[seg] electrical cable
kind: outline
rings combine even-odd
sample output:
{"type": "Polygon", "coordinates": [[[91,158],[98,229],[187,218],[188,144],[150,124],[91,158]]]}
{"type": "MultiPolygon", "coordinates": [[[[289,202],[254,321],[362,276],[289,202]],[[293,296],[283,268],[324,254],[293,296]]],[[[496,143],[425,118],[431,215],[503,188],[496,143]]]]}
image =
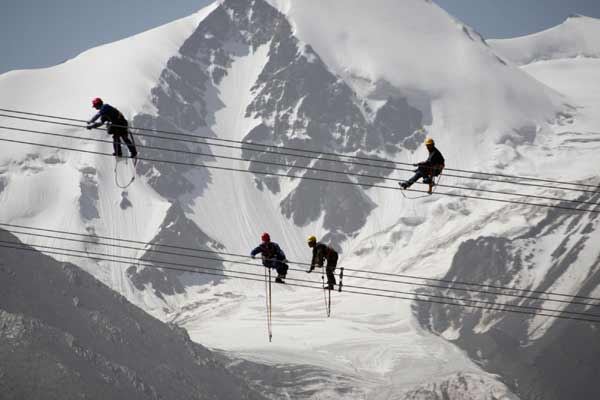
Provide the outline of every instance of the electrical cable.
{"type": "MultiPolygon", "coordinates": [[[[208,258],[179,253],[161,251],[153,249],[139,248],[114,244],[98,243],[98,239],[108,240],[128,243],[169,248],[197,252],[251,259],[253,257],[243,254],[222,252],[171,245],[97,235],[64,231],[14,224],[0,223],[0,226],[66,235],[86,237],[93,240],[88,241],[28,232],[9,231],[14,233],[34,236],[89,244],[106,245],[132,250],[145,251],[201,259],[223,261],[234,261],[220,258],[208,258]]],[[[361,269],[353,269],[345,267],[345,271],[380,276],[428,281],[457,285],[505,290],[542,295],[579,299],[600,302],[600,298],[519,288],[443,279],[439,279],[407,274],[388,273],[361,269]]],[[[367,277],[346,274],[347,277],[393,283],[408,284],[408,282],[391,280],[379,278],[375,279],[367,277]]],[[[480,293],[476,290],[435,285],[429,287],[458,290],[465,290],[480,293]]],[[[286,260],[287,264],[311,266],[310,263],[286,260]]],[[[500,294],[517,297],[523,296],[484,291],[483,293],[496,295],[500,294]]],[[[595,304],[581,303],[567,301],[567,303],[597,306],[595,304]]],[[[290,271],[305,272],[305,269],[291,268],[290,271]]],[[[243,263],[238,264],[256,265],[252,263],[243,263]]],[[[531,298],[529,295],[522,298],[531,298]]]]}
{"type": "MultiPolygon", "coordinates": [[[[600,320],[595,319],[569,316],[565,310],[556,311],[558,315],[543,313],[533,313],[529,311],[522,311],[518,309],[513,309],[518,306],[507,305],[508,307],[499,304],[492,307],[488,306],[481,306],[464,304],[452,302],[444,302],[435,300],[418,298],[424,296],[431,297],[431,296],[420,294],[412,294],[417,297],[394,296],[387,294],[381,294],[348,290],[345,290],[344,293],[354,294],[385,298],[408,300],[418,302],[457,306],[465,308],[481,309],[492,311],[499,311],[529,315],[546,317],[595,323],[600,323],[600,320]]],[[[232,276],[221,274],[209,273],[186,269],[152,265],[146,265],[150,267],[168,269],[201,274],[239,279],[262,282],[263,279],[232,276]]],[[[44,253],[83,258],[101,261],[107,261],[116,263],[127,264],[124,262],[116,261],[113,259],[108,259],[97,257],[91,257],[88,255],[79,255],[49,251],[44,253]]],[[[30,247],[25,247],[21,246],[17,247],[0,244],[0,248],[5,248],[28,251],[40,254],[38,250],[30,247]]],[[[292,283],[285,284],[290,286],[317,289],[322,291],[322,288],[318,287],[292,283]]],[[[245,275],[249,275],[262,276],[259,274],[253,274],[245,273],[245,275]]],[[[470,300],[461,300],[465,302],[470,300]]]]}
{"type": "MultiPolygon", "coordinates": [[[[20,235],[24,235],[56,240],[61,240],[84,244],[91,244],[97,246],[108,246],[114,248],[147,252],[187,258],[199,260],[215,261],[240,265],[253,266],[257,265],[254,263],[225,259],[218,257],[206,257],[159,250],[134,247],[119,244],[103,243],[96,241],[67,238],[49,235],[11,230],[6,230],[10,233],[20,235]]],[[[366,280],[376,282],[392,283],[413,286],[465,292],[470,293],[495,295],[533,300],[546,301],[574,305],[579,305],[596,307],[600,304],[593,304],[577,301],[534,297],[525,295],[488,291],[476,289],[458,288],[454,287],[430,284],[368,277],[346,274],[346,278],[366,280]]],[[[251,257],[229,253],[223,253],[215,251],[209,251],[199,250],[203,252],[208,252],[217,256],[225,255],[249,258],[251,257]]],[[[296,268],[289,268],[290,271],[305,272],[304,270],[296,268]]],[[[324,282],[324,268],[323,268],[321,277],[324,289],[326,287],[324,282]]],[[[110,240],[119,241],[124,241],[116,238],[110,238],[110,240]]],[[[504,288],[508,290],[516,290],[512,288],[504,288]]],[[[192,251],[195,249],[183,248],[192,251]]],[[[288,261],[291,265],[296,263],[288,261]]],[[[543,293],[548,296],[552,294],[547,293],[543,293]]],[[[7,224],[0,224],[1,227],[7,224]]],[[[427,279],[421,277],[418,279],[427,279]]]]}
{"type": "MultiPolygon", "coordinates": [[[[206,136],[185,134],[174,132],[140,128],[129,128],[133,129],[191,137],[196,140],[190,140],[138,133],[137,136],[150,137],[155,139],[168,140],[218,147],[237,149],[247,151],[312,159],[317,159],[350,165],[366,166],[364,167],[412,172],[412,169],[394,167],[382,165],[376,165],[338,159],[321,157],[324,155],[332,155],[336,157],[349,158],[353,159],[357,157],[335,153],[327,153],[281,146],[273,146],[206,136]],[[319,156],[289,153],[271,150],[274,148],[316,154],[319,156]],[[206,141],[215,141],[239,144],[243,147],[211,143],[206,141]],[[257,149],[249,146],[258,146],[262,148],[257,149]],[[197,140],[204,140],[204,143],[197,140]]],[[[538,180],[554,184],[553,186],[490,178],[495,175],[491,173],[444,168],[448,171],[456,171],[473,174],[468,176],[445,173],[447,177],[504,183],[524,186],[589,193],[599,193],[598,186],[571,182],[555,181],[546,179],[530,178],[508,175],[496,174],[499,176],[513,179],[530,180],[538,180]],[[558,187],[555,184],[588,187],[594,187],[594,190],[558,187]],[[484,178],[477,175],[489,176],[484,178]]],[[[0,113],[1,117],[80,128],[85,128],[82,125],[8,115],[0,113]]],[[[415,166],[412,164],[382,159],[359,157],[357,159],[365,159],[371,162],[390,163],[401,165],[415,166]]],[[[92,129],[104,130],[99,127],[92,129]]],[[[85,122],[82,120],[74,120],[78,122],[85,122]]],[[[30,115],[33,113],[24,113],[30,115]]]]}
{"type": "MultiPolygon", "coordinates": [[[[291,178],[350,185],[374,188],[378,188],[396,190],[401,190],[399,187],[386,186],[382,185],[330,179],[286,174],[274,172],[269,172],[226,167],[169,160],[156,159],[138,156],[137,160],[177,165],[181,165],[211,169],[233,171],[271,176],[277,176],[291,178]]],[[[565,206],[511,200],[488,197],[436,191],[434,195],[442,195],[452,197],[468,198],[506,203],[532,206],[567,210],[581,212],[585,212],[600,213],[600,210],[584,208],[565,207],[565,206]]],[[[31,142],[10,139],[0,138],[0,141],[37,146],[41,147],[66,150],[99,155],[114,157],[112,154],[89,150],[85,150],[53,145],[31,142]]],[[[429,193],[426,191],[416,190],[412,189],[402,189],[404,190],[419,193],[429,193]]],[[[341,175],[346,173],[339,172],[341,175]]]]}

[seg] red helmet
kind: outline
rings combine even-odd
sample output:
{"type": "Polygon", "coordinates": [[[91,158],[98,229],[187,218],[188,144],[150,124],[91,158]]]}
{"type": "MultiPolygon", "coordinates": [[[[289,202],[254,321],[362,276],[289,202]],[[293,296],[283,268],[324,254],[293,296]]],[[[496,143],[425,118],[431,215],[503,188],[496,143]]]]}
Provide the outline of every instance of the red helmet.
{"type": "Polygon", "coordinates": [[[266,232],[262,234],[261,239],[264,242],[270,242],[270,235],[266,232]]]}
{"type": "Polygon", "coordinates": [[[92,100],[92,106],[95,108],[99,107],[103,105],[103,100],[100,98],[96,98],[92,100]]]}

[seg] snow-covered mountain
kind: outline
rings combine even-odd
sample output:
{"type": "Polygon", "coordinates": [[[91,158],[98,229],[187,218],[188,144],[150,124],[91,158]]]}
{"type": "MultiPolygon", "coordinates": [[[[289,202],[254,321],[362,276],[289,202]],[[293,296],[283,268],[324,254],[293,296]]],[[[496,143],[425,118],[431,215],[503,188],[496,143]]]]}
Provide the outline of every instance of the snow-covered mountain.
{"type": "MultiPolygon", "coordinates": [[[[0,107],[81,118],[91,115],[90,100],[98,95],[121,110],[136,126],[279,146],[301,147],[324,153],[363,155],[414,163],[425,158],[420,127],[427,127],[451,167],[571,180],[586,180],[597,175],[595,132],[600,132],[595,94],[580,92],[584,80],[570,80],[571,71],[585,69],[592,78],[597,70],[576,60],[567,69],[548,65],[517,67],[469,27],[452,18],[432,2],[420,0],[333,1],[299,0],[223,0],[179,21],[116,43],[90,50],[58,66],[42,70],[14,71],[0,76],[0,107]]],[[[115,185],[114,160],[105,156],[3,142],[0,151],[0,222],[235,253],[247,254],[265,230],[284,248],[289,259],[308,263],[310,254],[304,239],[314,233],[342,251],[340,264],[351,268],[437,277],[447,273],[464,242],[490,236],[511,239],[524,234],[550,215],[546,209],[435,196],[417,200],[402,199],[397,191],[143,161],[137,166],[140,177],[124,192],[115,185]]],[[[331,397],[376,398],[416,398],[421,388],[433,398],[461,398],[461,388],[477,386],[492,398],[512,394],[453,344],[421,328],[408,302],[335,294],[332,319],[325,319],[320,292],[279,286],[274,289],[274,344],[265,341],[263,284],[229,279],[212,281],[194,274],[89,260],[70,259],[156,317],[185,327],[195,341],[253,361],[310,366],[344,378],[316,382],[305,397],[326,393],[331,397]]],[[[141,149],[146,157],[221,167],[377,184],[383,179],[357,178],[349,173],[369,173],[403,180],[409,173],[290,156],[162,140],[156,137],[137,136],[140,145],[168,147],[174,152],[141,149]],[[338,175],[301,170],[307,166],[341,171],[338,175]],[[286,162],[289,168],[260,164],[264,161],[286,162]],[[252,158],[252,162],[218,158],[222,156],[252,158]],[[213,155],[200,157],[181,152],[189,150],[213,155]]],[[[181,255],[160,258],[148,251],[69,243],[69,248],[137,258],[147,262],[171,261],[240,271],[230,256],[204,262],[181,255]]],[[[109,153],[111,145],[1,130],[0,137],[109,153]]],[[[2,118],[1,124],[86,137],[100,133],[2,118]]],[[[63,241],[20,234],[20,239],[35,246],[65,246],[63,241]]],[[[508,189],[489,182],[477,183],[447,177],[444,182],[482,188],[508,189]]],[[[581,280],[572,282],[571,290],[580,290],[581,280]]],[[[302,275],[320,284],[320,276],[302,275]]],[[[534,265],[542,274],[547,266],[534,265]]]]}
{"type": "MultiPolygon", "coordinates": [[[[597,398],[600,394],[600,387],[594,383],[598,367],[594,355],[597,351],[598,324],[558,322],[541,317],[518,317],[495,312],[464,311],[437,305],[420,305],[418,309],[422,325],[454,342],[487,370],[500,375],[523,398],[563,399],[568,398],[597,398]]],[[[516,287],[596,298],[600,293],[600,253],[597,245],[599,228],[597,215],[555,211],[550,211],[526,229],[499,236],[484,235],[464,242],[454,256],[451,266],[444,278],[452,281],[477,282],[489,285],[516,287]]],[[[594,177],[584,182],[594,185],[599,183],[597,163],[591,162],[582,153],[582,145],[592,152],[600,150],[600,85],[600,54],[592,48],[600,25],[600,20],[584,17],[573,17],[558,27],[526,37],[490,42],[493,47],[513,62],[523,64],[522,69],[538,80],[561,93],[576,110],[575,115],[554,127],[556,135],[547,137],[540,145],[547,149],[561,149],[551,160],[538,160],[538,166],[550,170],[558,167],[581,170],[589,169],[594,177]]],[[[570,305],[547,301],[545,297],[525,300],[503,295],[480,294],[476,295],[454,292],[454,296],[465,299],[489,301],[597,314],[597,306],[570,305]]],[[[578,198],[600,204],[598,194],[587,194],[578,198]]],[[[435,290],[438,295],[452,291],[435,290]]]]}
{"type": "MultiPolygon", "coordinates": [[[[600,387],[593,383],[597,374],[598,363],[595,356],[600,349],[598,341],[598,324],[567,321],[553,321],[545,317],[527,316],[478,310],[462,310],[448,306],[423,304],[418,308],[423,325],[456,343],[489,371],[498,374],[524,398],[562,399],[571,398],[597,398],[600,394],[600,387]]],[[[553,211],[527,231],[513,236],[507,235],[502,237],[484,236],[464,242],[455,255],[450,269],[444,278],[454,282],[478,282],[497,286],[522,288],[596,298],[600,296],[600,257],[598,246],[600,232],[597,214],[588,215],[558,211],[553,211]]],[[[588,306],[572,304],[558,303],[543,295],[536,295],[526,299],[508,296],[506,291],[495,294],[477,294],[435,289],[435,295],[450,294],[456,298],[539,307],[598,315],[598,301],[587,302],[588,306]]],[[[596,195],[590,199],[598,202],[600,196],[596,195]]],[[[452,285],[460,289],[465,285],[452,285]]]]}
{"type": "Polygon", "coordinates": [[[600,35],[600,23],[599,19],[578,15],[573,15],[559,25],[539,33],[511,39],[493,40],[488,41],[491,47],[502,57],[519,65],[523,65],[538,61],[583,57],[590,58],[600,58],[600,45],[597,40],[600,35]]]}
{"type": "Polygon", "coordinates": [[[226,367],[230,361],[191,341],[185,330],[175,326],[168,326],[150,316],[76,266],[68,263],[60,263],[22,244],[15,236],[0,229],[1,248],[0,283],[0,385],[3,399],[161,399],[166,398],[189,399],[266,399],[226,367]]]}

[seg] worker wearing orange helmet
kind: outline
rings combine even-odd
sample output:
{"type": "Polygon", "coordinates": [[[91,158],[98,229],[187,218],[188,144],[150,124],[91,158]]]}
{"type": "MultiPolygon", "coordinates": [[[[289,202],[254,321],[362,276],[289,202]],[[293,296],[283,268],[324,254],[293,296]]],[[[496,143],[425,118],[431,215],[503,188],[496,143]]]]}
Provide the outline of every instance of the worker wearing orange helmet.
{"type": "Polygon", "coordinates": [[[433,178],[441,173],[445,165],[445,160],[440,151],[435,146],[435,141],[431,138],[426,138],[425,145],[429,153],[427,160],[413,165],[419,168],[415,171],[415,175],[407,181],[398,182],[402,189],[407,189],[419,179],[423,177],[423,183],[431,185],[433,184],[433,178]]]}
{"type": "Polygon", "coordinates": [[[336,282],[334,273],[337,265],[338,257],[338,253],[331,247],[323,243],[317,241],[316,237],[312,235],[308,237],[307,242],[308,246],[312,249],[312,259],[310,269],[305,272],[309,273],[313,271],[315,267],[322,268],[325,259],[327,262],[326,270],[327,280],[327,288],[332,291],[336,282]]]}

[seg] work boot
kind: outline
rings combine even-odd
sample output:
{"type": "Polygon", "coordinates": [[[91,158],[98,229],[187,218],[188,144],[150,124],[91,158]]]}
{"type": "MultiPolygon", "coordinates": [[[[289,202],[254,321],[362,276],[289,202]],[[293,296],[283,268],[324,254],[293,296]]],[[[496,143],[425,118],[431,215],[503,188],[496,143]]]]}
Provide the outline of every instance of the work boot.
{"type": "Polygon", "coordinates": [[[410,186],[408,182],[404,181],[400,182],[398,182],[398,183],[402,189],[406,189],[410,186]]]}
{"type": "Polygon", "coordinates": [[[281,277],[280,279],[279,275],[277,278],[276,276],[275,283],[278,283],[285,284],[285,283],[281,277]]]}

